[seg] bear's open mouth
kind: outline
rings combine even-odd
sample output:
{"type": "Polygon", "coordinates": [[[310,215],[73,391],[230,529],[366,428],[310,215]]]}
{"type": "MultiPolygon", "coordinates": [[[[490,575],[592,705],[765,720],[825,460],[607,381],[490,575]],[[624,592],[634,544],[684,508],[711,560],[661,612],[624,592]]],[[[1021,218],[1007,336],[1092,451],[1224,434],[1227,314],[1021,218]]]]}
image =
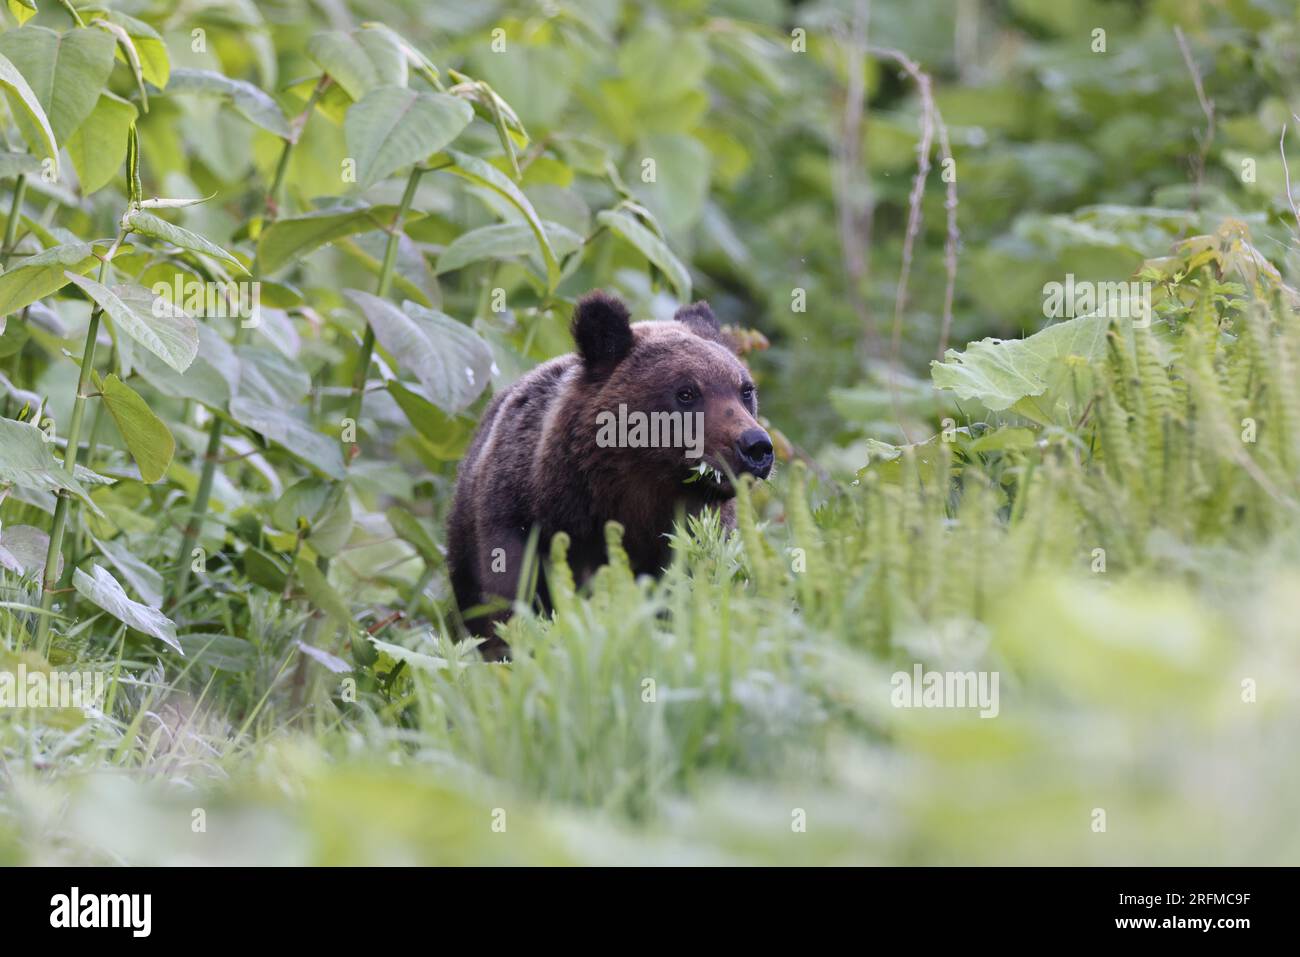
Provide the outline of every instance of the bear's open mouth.
{"type": "Polygon", "coordinates": [[[729,494],[733,491],[731,482],[723,472],[708,462],[702,461],[697,465],[689,468],[687,477],[683,481],[684,485],[698,486],[700,490],[707,490],[723,494],[729,494]]]}

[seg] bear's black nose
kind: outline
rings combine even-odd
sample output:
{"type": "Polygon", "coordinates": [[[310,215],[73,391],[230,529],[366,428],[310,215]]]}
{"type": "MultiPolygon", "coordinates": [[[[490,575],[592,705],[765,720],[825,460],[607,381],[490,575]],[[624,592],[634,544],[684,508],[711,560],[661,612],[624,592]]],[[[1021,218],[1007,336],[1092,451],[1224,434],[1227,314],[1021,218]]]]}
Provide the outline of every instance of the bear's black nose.
{"type": "Polygon", "coordinates": [[[768,434],[759,427],[743,432],[736,444],[741,469],[761,479],[767,477],[771,470],[774,459],[772,442],[768,434]]]}

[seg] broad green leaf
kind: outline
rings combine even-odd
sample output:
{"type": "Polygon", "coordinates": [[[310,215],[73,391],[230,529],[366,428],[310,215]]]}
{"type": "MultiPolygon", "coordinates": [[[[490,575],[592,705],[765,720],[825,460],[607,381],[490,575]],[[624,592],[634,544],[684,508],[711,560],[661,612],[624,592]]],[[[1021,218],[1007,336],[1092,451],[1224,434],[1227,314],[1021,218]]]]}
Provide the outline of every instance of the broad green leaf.
{"type": "Polygon", "coordinates": [[[257,657],[255,647],[247,640],[222,634],[196,632],[177,636],[187,658],[194,659],[196,663],[218,670],[232,672],[246,672],[255,665],[257,657]]]}
{"type": "Polygon", "coordinates": [[[190,251],[210,256],[233,266],[246,275],[247,271],[241,262],[226,250],[197,234],[168,222],[141,209],[133,209],[124,216],[125,223],[133,230],[144,235],[167,242],[190,251]]]}
{"type": "Polygon", "coordinates": [[[240,80],[232,79],[214,71],[194,69],[176,69],[171,71],[166,91],[168,95],[189,94],[221,97],[231,102],[234,107],[249,120],[264,129],[284,139],[291,139],[292,132],[282,110],[271,96],[253,84],[240,80]]]}
{"type": "Polygon", "coordinates": [[[666,243],[631,215],[620,210],[603,210],[596,217],[598,222],[629,243],[665,274],[672,286],[679,302],[689,302],[691,295],[691,279],[687,268],[669,248],[666,243]]]}
{"type": "Polygon", "coordinates": [[[235,349],[240,363],[240,377],[238,385],[238,395],[268,404],[291,408],[300,404],[311,391],[311,378],[301,365],[286,357],[280,351],[252,345],[242,345],[235,349]]]}
{"type": "MultiPolygon", "coordinates": [[[[925,441],[907,445],[895,445],[874,439],[865,440],[866,464],[856,473],[859,480],[865,479],[870,472],[889,482],[897,485],[912,476],[918,477],[922,482],[929,483],[941,480],[941,469],[948,468],[948,461],[944,456],[943,436],[939,434],[925,441]]],[[[969,429],[958,429],[956,433],[964,439],[969,437],[969,429]]]]}
{"type": "Polygon", "coordinates": [[[236,421],[276,443],[296,458],[336,480],[344,478],[343,453],[338,440],[317,432],[316,427],[295,413],[313,385],[311,379],[301,366],[274,349],[240,345],[236,350],[239,357],[239,387],[237,395],[230,401],[230,415],[236,421]]]}
{"type": "Polygon", "coordinates": [[[363,22],[361,26],[363,30],[379,32],[385,35],[395,44],[405,57],[409,66],[424,77],[430,84],[437,87],[440,75],[439,71],[429,58],[419,51],[416,47],[395,31],[382,23],[371,21],[363,22]]]}
{"type": "Polygon", "coordinates": [[[134,366],[139,375],[163,395],[173,398],[195,400],[212,409],[224,409],[238,384],[240,377],[240,365],[234,349],[210,326],[201,323],[198,327],[199,337],[199,348],[193,363],[183,373],[179,373],[149,352],[141,352],[135,357],[134,366]]]}
{"type": "Polygon", "coordinates": [[[51,443],[47,441],[44,433],[34,425],[9,419],[0,419],[0,485],[11,485],[50,492],[71,491],[94,508],[84,488],[76,478],[68,476],[61,465],[54,457],[51,443]]]}
{"type": "Polygon", "coordinates": [[[38,9],[34,0],[7,0],[7,5],[11,13],[15,18],[20,26],[37,13],[38,9]]]}
{"type": "Polygon", "coordinates": [[[425,161],[430,155],[443,149],[461,133],[473,118],[473,108],[463,100],[443,94],[419,92],[405,87],[383,86],[374,89],[348,109],[344,125],[349,154],[356,161],[358,187],[364,190],[400,169],[425,161]]]}
{"type": "Polygon", "coordinates": [[[83,196],[94,193],[112,180],[126,159],[130,129],[138,114],[134,104],[106,91],[100,96],[93,112],[65,144],[80,181],[83,196]]]}
{"type": "Polygon", "coordinates": [[[85,598],[131,628],[142,633],[159,639],[184,657],[184,651],[176,637],[175,624],[159,610],[131,599],[116,579],[100,565],[92,565],[90,575],[78,568],[74,570],[73,583],[75,588],[85,598]]]}
{"type": "MultiPolygon", "coordinates": [[[[259,238],[258,255],[262,272],[268,275],[292,260],[299,259],[325,244],[355,233],[389,228],[399,210],[396,205],[370,206],[351,204],[347,206],[317,211],[296,217],[279,220],[264,230],[259,238]]],[[[415,220],[419,214],[408,214],[407,222],[415,220]]]]}
{"type": "Polygon", "coordinates": [[[288,409],[238,394],[229,404],[230,414],[236,421],[279,445],[301,461],[336,479],[345,478],[345,468],[338,442],[316,430],[314,426],[300,418],[288,409]]]}
{"type": "MultiPolygon", "coordinates": [[[[487,259],[501,259],[527,255],[539,251],[531,225],[521,222],[488,225],[463,233],[447,246],[437,262],[438,274],[462,268],[466,265],[487,259]]],[[[581,247],[584,238],[566,227],[554,222],[543,221],[542,225],[557,256],[564,256],[581,247]]]]}
{"type": "Polygon", "coordinates": [[[554,289],[559,280],[559,265],[546,233],[543,223],[530,202],[519,187],[494,166],[474,156],[449,149],[446,153],[453,165],[442,168],[448,172],[462,177],[477,185],[491,189],[506,199],[523,215],[537,241],[546,267],[548,289],[554,289]]]}
{"type": "Polygon", "coordinates": [[[297,531],[304,522],[307,529],[306,539],[318,554],[333,558],[346,543],[352,530],[352,516],[351,507],[343,485],[310,477],[302,480],[287,488],[272,510],[272,519],[278,528],[287,531],[297,531]]]}
{"type": "MultiPolygon", "coordinates": [[[[106,84],[113,67],[115,44],[114,38],[102,30],[87,28],[75,28],[61,34],[44,27],[30,25],[0,35],[0,51],[23,75],[47,116],[53,141],[64,143],[90,114],[106,84]]],[[[34,143],[41,134],[32,128],[28,114],[18,113],[18,120],[29,143],[34,143]]]]}
{"type": "Polygon", "coordinates": [[[390,525],[396,534],[417,550],[425,562],[431,565],[442,565],[443,556],[434,539],[421,522],[407,510],[399,506],[391,506],[385,513],[390,525]]]}
{"type": "Polygon", "coordinates": [[[628,177],[632,191],[645,206],[653,212],[656,221],[668,236],[684,236],[698,220],[708,196],[713,157],[707,147],[696,137],[682,133],[650,135],[641,138],[634,150],[634,157],[653,157],[657,165],[654,181],[647,183],[639,175],[628,177]]]}
{"type": "Polygon", "coordinates": [[[151,290],[133,284],[116,286],[111,289],[92,279],[69,272],[66,277],[76,284],[107,313],[117,330],[124,333],[164,361],[178,372],[185,372],[193,361],[198,349],[198,330],[196,322],[164,297],[155,296],[151,290]]]}
{"type": "MultiPolygon", "coordinates": [[[[315,573],[313,577],[310,572],[301,577],[302,584],[313,604],[322,609],[329,611],[331,606],[336,609],[333,599],[338,599],[337,593],[326,585],[327,591],[320,587],[325,578],[312,566],[315,573]]],[[[352,666],[337,656],[299,640],[296,645],[302,653],[326,667],[331,673],[340,674],[352,671],[352,666]]],[[[337,610],[329,613],[329,617],[337,622],[337,610]]],[[[299,568],[305,563],[300,559],[299,568]]]]}
{"type": "Polygon", "coordinates": [[[106,16],[109,21],[122,27],[131,38],[139,57],[144,79],[158,88],[163,89],[168,86],[170,71],[170,59],[165,42],[160,34],[148,24],[133,17],[115,10],[109,10],[106,16]]]}
{"type": "Polygon", "coordinates": [[[101,396],[127,445],[128,450],[140,469],[142,480],[149,484],[155,483],[165,474],[174,454],[175,446],[174,440],[167,426],[138,394],[114,374],[110,374],[101,384],[101,396]]]}
{"type": "Polygon", "coordinates": [[[25,259],[12,263],[9,271],[0,276],[0,316],[6,316],[54,293],[68,283],[67,272],[85,273],[98,263],[92,243],[74,242],[52,247],[25,259]]]}
{"type": "Polygon", "coordinates": [[[19,69],[0,52],[0,89],[4,90],[23,131],[24,138],[30,147],[40,155],[53,160],[57,171],[58,144],[45,110],[37,96],[19,69]]]}
{"type": "Polygon", "coordinates": [[[374,88],[380,86],[406,87],[407,81],[407,64],[405,55],[393,37],[379,30],[358,29],[350,32],[330,31],[314,34],[307,43],[307,53],[316,64],[346,91],[353,101],[359,101],[374,88]]]}
{"type": "MultiPolygon", "coordinates": [[[[329,583],[325,575],[317,568],[316,564],[303,556],[299,556],[295,568],[298,579],[312,604],[327,615],[337,625],[347,631],[351,631],[352,621],[351,612],[346,602],[329,583]]],[[[346,663],[340,662],[345,670],[352,670],[346,663]]],[[[308,646],[299,645],[305,652],[308,646]]],[[[321,660],[316,654],[311,656],[321,660]]],[[[330,670],[336,670],[332,665],[330,670]]],[[[340,660],[331,656],[336,661],[340,660]]]]}
{"type": "MultiPolygon", "coordinates": [[[[398,293],[427,307],[433,307],[441,298],[436,278],[429,266],[423,250],[403,231],[397,234],[397,249],[395,263],[391,277],[394,294],[398,293]]],[[[375,231],[346,238],[338,244],[339,250],[359,263],[369,272],[378,278],[383,273],[383,261],[389,233],[375,231]]]]}
{"type": "MultiPolygon", "coordinates": [[[[48,555],[49,537],[44,530],[28,525],[15,524],[4,526],[0,531],[0,566],[21,575],[41,576],[48,555]]],[[[56,575],[61,575],[63,562],[61,554],[57,563],[56,575]]]]}
{"type": "Polygon", "coordinates": [[[32,175],[40,172],[42,166],[39,158],[30,153],[22,152],[0,151],[0,179],[11,179],[19,175],[32,175]]]}
{"type": "Polygon", "coordinates": [[[132,553],[128,547],[119,540],[101,540],[92,536],[92,539],[99,550],[108,560],[121,577],[148,606],[156,608],[161,606],[164,595],[164,583],[162,574],[132,553]]]}
{"type": "Polygon", "coordinates": [[[112,35],[118,43],[119,49],[117,53],[125,58],[134,76],[144,112],[148,113],[148,95],[141,60],[133,39],[124,27],[109,20],[102,19],[95,21],[95,25],[100,27],[112,35]]]}
{"type": "Polygon", "coordinates": [[[410,370],[423,385],[433,403],[446,412],[455,413],[467,407],[480,395],[490,380],[493,359],[490,347],[472,329],[444,314],[407,301],[401,309],[374,295],[356,290],[345,290],[345,294],[356,303],[374,332],[377,341],[402,367],[410,370]]]}
{"type": "Polygon", "coordinates": [[[1002,411],[1016,406],[1015,410],[1045,424],[1053,419],[1051,411],[1039,402],[1021,402],[1039,397],[1068,381],[1073,365],[1071,360],[1089,362],[1103,355],[1109,318],[1089,315],[1054,324],[1025,339],[1015,340],[986,339],[969,344],[964,352],[948,349],[942,362],[936,360],[931,363],[932,380],[937,388],[953,390],[961,399],[975,399],[991,411],[1002,411]]]}
{"type": "Polygon", "coordinates": [[[260,549],[249,547],[242,554],[244,573],[250,581],[272,592],[282,592],[287,582],[288,570],[283,560],[278,557],[260,549]]]}
{"type": "Polygon", "coordinates": [[[444,670],[449,667],[448,661],[444,658],[419,652],[397,645],[379,640],[367,635],[366,636],[377,651],[387,654],[396,661],[404,662],[412,667],[424,670],[433,671],[444,670]]]}
{"type": "Polygon", "coordinates": [[[394,379],[387,383],[388,392],[406,415],[409,421],[426,440],[433,455],[445,461],[455,461],[462,457],[469,443],[473,430],[473,419],[446,414],[423,396],[394,379]]]}

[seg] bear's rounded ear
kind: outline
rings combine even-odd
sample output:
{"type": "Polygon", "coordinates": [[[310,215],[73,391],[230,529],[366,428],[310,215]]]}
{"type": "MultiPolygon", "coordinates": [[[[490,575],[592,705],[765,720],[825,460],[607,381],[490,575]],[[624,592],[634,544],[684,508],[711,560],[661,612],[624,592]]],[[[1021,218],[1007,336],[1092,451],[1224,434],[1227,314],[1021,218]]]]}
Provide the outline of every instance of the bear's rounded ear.
{"type": "Polygon", "coordinates": [[[679,308],[674,315],[674,319],[684,324],[694,335],[720,343],[733,352],[737,351],[735,343],[723,329],[708,303],[702,300],[679,308]]]}
{"type": "Polygon", "coordinates": [[[625,304],[615,296],[596,289],[579,298],[574,311],[571,329],[578,351],[589,370],[600,372],[609,371],[629,353],[633,344],[633,335],[630,325],[630,314],[625,304]]]}

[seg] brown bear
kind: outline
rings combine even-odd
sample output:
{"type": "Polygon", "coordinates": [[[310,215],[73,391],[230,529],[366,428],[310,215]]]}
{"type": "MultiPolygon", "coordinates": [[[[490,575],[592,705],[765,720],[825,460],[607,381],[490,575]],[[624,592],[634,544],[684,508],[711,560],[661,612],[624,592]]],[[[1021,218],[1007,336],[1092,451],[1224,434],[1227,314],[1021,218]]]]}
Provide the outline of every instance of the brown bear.
{"type": "MultiPolygon", "coordinates": [[[[772,439],[757,423],[757,390],[709,306],[702,301],[680,308],[672,320],[631,323],[627,307],[613,295],[595,290],[578,300],[570,327],[578,350],[536,367],[492,400],[460,468],[448,527],[448,560],[454,596],[470,634],[486,638],[479,648],[489,660],[506,658],[509,647],[495,635],[495,623],[509,616],[532,535],[536,537],[538,555],[546,556],[552,535],[563,530],[570,538],[569,561],[579,584],[606,561],[604,525],[613,520],[624,526],[624,545],[635,574],[658,574],[669,561],[668,535],[677,516],[717,507],[726,526],[734,525],[733,477],[746,473],[766,479],[774,462],[772,439]]],[[[546,581],[539,575],[536,598],[547,607],[546,581]]]]}

